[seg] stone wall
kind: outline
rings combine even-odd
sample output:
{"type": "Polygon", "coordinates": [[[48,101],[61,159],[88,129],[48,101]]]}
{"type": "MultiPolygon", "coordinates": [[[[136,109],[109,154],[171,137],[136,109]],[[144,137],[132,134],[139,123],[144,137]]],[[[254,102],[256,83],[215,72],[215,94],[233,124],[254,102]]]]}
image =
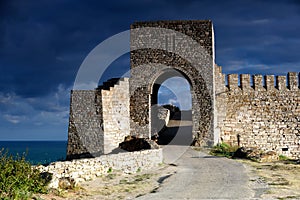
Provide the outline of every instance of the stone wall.
{"type": "Polygon", "coordinates": [[[120,142],[122,142],[126,136],[130,134],[129,119],[130,121],[129,112],[129,82],[127,78],[122,79],[112,79],[96,89],[87,91],[77,90],[71,92],[70,114],[68,135],[67,160],[88,157],[96,157],[103,154],[110,153],[113,149],[118,148],[120,142]]]}
{"type": "Polygon", "coordinates": [[[159,132],[163,130],[168,124],[170,119],[170,110],[163,107],[161,106],[155,105],[151,107],[151,121],[152,129],[151,136],[157,136],[159,132]]]}
{"type": "Polygon", "coordinates": [[[158,108],[158,118],[164,121],[163,124],[164,122],[164,126],[168,125],[170,119],[171,111],[168,109],[161,106],[158,108]]]}
{"type": "Polygon", "coordinates": [[[190,82],[191,86],[193,117],[193,136],[197,144],[204,146],[213,144],[214,115],[213,78],[214,48],[214,36],[212,22],[208,20],[194,20],[189,21],[168,21],[146,22],[138,22],[131,25],[131,51],[130,55],[131,63],[130,92],[131,97],[130,100],[131,134],[141,137],[148,137],[152,134],[151,108],[155,103],[156,92],[153,85],[159,85],[167,79],[176,76],[180,76],[185,78],[190,82]]]}
{"type": "Polygon", "coordinates": [[[194,144],[201,146],[210,146],[214,143],[223,141],[235,145],[257,147],[266,151],[272,150],[284,155],[294,158],[300,158],[300,100],[299,77],[297,73],[290,73],[286,76],[239,75],[235,74],[227,75],[229,85],[225,85],[225,75],[220,67],[214,65],[214,35],[212,22],[208,20],[197,20],[193,21],[172,21],[138,22],[131,25],[131,50],[130,54],[131,70],[131,78],[122,80],[118,85],[118,79],[113,79],[105,83],[96,90],[86,91],[72,91],[71,98],[67,159],[86,157],[93,157],[113,151],[123,140],[125,136],[130,134],[135,136],[148,138],[158,130],[162,123],[156,123],[153,116],[157,117],[155,106],[157,106],[157,93],[160,86],[167,79],[176,76],[183,77],[190,83],[192,98],[192,115],[194,144]]]}
{"type": "Polygon", "coordinates": [[[251,76],[247,74],[231,74],[227,76],[229,85],[225,86],[225,76],[221,71],[221,67],[216,67],[215,75],[216,85],[216,98],[218,113],[218,127],[220,130],[220,139],[225,142],[236,145],[251,147],[257,147],[264,151],[275,151],[280,155],[285,155],[292,158],[300,158],[300,91],[298,83],[299,78],[297,73],[288,73],[288,76],[267,76],[257,75],[251,76]]]}
{"type": "Polygon", "coordinates": [[[119,146],[119,143],[123,142],[125,137],[126,136],[130,135],[129,99],[129,82],[128,78],[124,78],[108,90],[101,89],[102,96],[103,118],[104,127],[103,125],[104,131],[104,154],[110,153],[119,146]]]}
{"type": "Polygon", "coordinates": [[[103,154],[103,136],[102,123],[101,108],[100,104],[97,104],[96,95],[96,90],[84,90],[86,91],[79,90],[71,91],[70,114],[68,133],[67,160],[68,159],[87,157],[94,157],[103,154]]]}
{"type": "Polygon", "coordinates": [[[163,162],[162,149],[154,149],[152,150],[147,150],[141,151],[120,153],[116,154],[102,155],[96,158],[83,159],[73,160],[74,161],[54,162],[47,166],[35,166],[42,172],[47,172],[53,174],[53,176],[49,186],[51,188],[59,188],[59,182],[66,179],[72,184],[76,186],[82,182],[94,179],[99,176],[106,174],[110,171],[120,170],[125,173],[134,173],[140,170],[147,170],[157,166],[163,162]]]}

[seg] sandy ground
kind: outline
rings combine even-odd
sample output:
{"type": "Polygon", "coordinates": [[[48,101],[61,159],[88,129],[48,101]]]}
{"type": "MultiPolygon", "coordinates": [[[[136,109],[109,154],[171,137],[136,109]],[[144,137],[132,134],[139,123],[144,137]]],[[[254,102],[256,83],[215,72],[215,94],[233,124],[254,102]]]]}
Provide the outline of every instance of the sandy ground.
{"type": "MultiPolygon", "coordinates": [[[[246,199],[300,199],[300,164],[287,164],[283,162],[263,163],[259,163],[246,160],[227,160],[223,158],[218,159],[208,155],[209,149],[197,149],[198,153],[192,151],[185,153],[186,158],[175,165],[170,165],[164,164],[150,171],[142,171],[132,174],[124,174],[118,171],[114,171],[95,180],[84,183],[81,187],[70,190],[53,191],[45,195],[35,195],[35,199],[55,200],[76,199],[99,199],[103,200],[120,199],[157,199],[159,196],[162,199],[169,199],[177,191],[179,199],[201,199],[200,197],[219,199],[223,199],[231,195],[235,195],[235,199],[243,199],[242,194],[247,190],[251,197],[246,199]],[[179,191],[189,187],[188,195],[179,191]],[[221,195],[216,190],[216,185],[218,185],[221,195]],[[239,177],[245,177],[238,182],[239,177]],[[241,184],[245,189],[240,189],[241,184]],[[241,196],[236,194],[241,192],[241,196]],[[193,193],[199,194],[193,196],[193,193]]],[[[168,126],[171,135],[173,128],[177,133],[179,129],[175,127],[188,128],[192,125],[190,121],[183,121],[171,120],[168,126]]]]}
{"type": "Polygon", "coordinates": [[[288,200],[295,199],[300,199],[300,164],[292,163],[288,164],[288,162],[282,161],[275,162],[269,163],[260,163],[254,162],[247,160],[240,160],[237,162],[242,162],[246,168],[248,175],[250,178],[250,187],[256,192],[257,198],[260,197],[260,199],[290,199],[288,200]]]}
{"type": "Polygon", "coordinates": [[[124,174],[118,171],[114,171],[108,174],[98,178],[92,181],[85,182],[81,187],[70,190],[53,191],[48,194],[39,195],[35,195],[36,199],[52,200],[81,199],[99,199],[103,200],[120,199],[132,199],[155,191],[166,178],[176,173],[176,167],[169,165],[161,165],[155,169],[147,171],[143,171],[132,174],[124,174]]]}
{"type": "MultiPolygon", "coordinates": [[[[91,181],[84,183],[81,187],[70,190],[53,191],[45,195],[35,195],[35,199],[55,200],[76,199],[101,199],[105,200],[112,199],[132,199],[151,193],[155,193],[164,183],[170,177],[177,173],[179,167],[171,165],[162,165],[157,168],[149,171],[143,171],[132,174],[122,174],[121,172],[115,171],[91,181]]],[[[259,163],[246,160],[236,160],[235,162],[242,163],[246,169],[245,171],[249,178],[249,188],[254,191],[255,195],[252,199],[285,199],[289,200],[294,199],[300,199],[300,164],[288,164],[283,162],[263,163],[259,163]]]]}

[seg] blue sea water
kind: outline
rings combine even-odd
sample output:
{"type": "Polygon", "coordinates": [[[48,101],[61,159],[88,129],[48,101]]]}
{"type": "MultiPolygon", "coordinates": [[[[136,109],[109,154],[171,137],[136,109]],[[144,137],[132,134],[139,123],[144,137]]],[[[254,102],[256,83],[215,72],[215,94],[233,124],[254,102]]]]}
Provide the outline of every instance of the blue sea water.
{"type": "Polygon", "coordinates": [[[26,160],[35,165],[38,164],[48,164],[48,163],[60,160],[65,160],[66,157],[67,141],[0,141],[0,150],[2,149],[7,150],[9,154],[14,156],[18,155],[22,156],[25,152],[25,156],[26,160]]]}

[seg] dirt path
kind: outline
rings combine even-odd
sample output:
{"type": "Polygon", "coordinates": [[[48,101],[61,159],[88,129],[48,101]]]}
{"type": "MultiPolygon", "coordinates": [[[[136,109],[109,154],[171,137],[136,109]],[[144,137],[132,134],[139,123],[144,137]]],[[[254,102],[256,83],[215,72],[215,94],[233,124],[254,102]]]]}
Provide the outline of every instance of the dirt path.
{"type": "Polygon", "coordinates": [[[300,164],[286,164],[282,162],[268,163],[260,163],[244,160],[231,160],[226,158],[214,157],[202,152],[193,150],[190,147],[176,162],[177,166],[171,165],[162,165],[155,169],[148,171],[142,171],[132,174],[124,174],[120,172],[114,171],[95,180],[84,183],[81,188],[67,191],[58,191],[45,195],[37,195],[37,199],[53,200],[76,199],[99,199],[103,200],[118,199],[136,199],[140,200],[155,199],[290,199],[300,199],[300,164]]]}
{"type": "Polygon", "coordinates": [[[248,199],[254,197],[255,193],[249,186],[249,178],[243,165],[235,161],[224,158],[208,156],[207,154],[189,148],[180,159],[176,161],[177,167],[177,173],[167,179],[155,193],[148,194],[137,199],[141,200],[166,199],[248,199]]]}
{"type": "Polygon", "coordinates": [[[92,181],[84,183],[81,188],[68,191],[62,191],[46,195],[41,195],[40,198],[49,200],[74,199],[99,199],[103,200],[116,199],[138,199],[143,200],[152,199],[246,199],[254,196],[254,192],[248,186],[249,179],[242,164],[235,161],[224,158],[210,156],[205,153],[193,150],[192,148],[188,148],[186,152],[174,163],[177,165],[163,165],[150,171],[143,171],[132,174],[124,174],[116,171],[92,181]]]}
{"type": "Polygon", "coordinates": [[[284,161],[280,161],[269,163],[260,163],[254,162],[247,160],[239,160],[238,162],[243,163],[247,170],[248,175],[250,178],[250,186],[256,193],[255,197],[259,197],[262,199],[299,200],[300,198],[300,164],[296,162],[284,161]]]}
{"type": "Polygon", "coordinates": [[[182,117],[189,120],[170,120],[168,127],[163,136],[163,142],[167,142],[168,145],[163,146],[163,151],[165,164],[157,168],[150,171],[141,171],[134,174],[125,174],[115,171],[109,174],[83,184],[81,188],[68,191],[60,191],[46,195],[39,195],[40,199],[52,200],[69,199],[99,199],[103,200],[118,199],[136,199],[140,200],[173,199],[300,199],[300,165],[287,165],[280,163],[256,163],[249,161],[238,161],[225,158],[210,156],[206,153],[194,150],[189,145],[192,138],[191,132],[192,130],[189,116],[182,117]]]}
{"type": "Polygon", "coordinates": [[[50,192],[49,194],[43,195],[35,195],[35,199],[52,200],[72,200],[76,199],[85,200],[92,200],[90,199],[101,200],[133,199],[140,196],[150,193],[154,191],[160,187],[161,182],[168,177],[172,176],[176,171],[176,166],[162,165],[152,170],[146,171],[142,171],[132,174],[125,174],[118,171],[113,171],[110,173],[97,178],[94,180],[83,183],[80,188],[76,188],[71,190],[63,190],[50,192]]]}

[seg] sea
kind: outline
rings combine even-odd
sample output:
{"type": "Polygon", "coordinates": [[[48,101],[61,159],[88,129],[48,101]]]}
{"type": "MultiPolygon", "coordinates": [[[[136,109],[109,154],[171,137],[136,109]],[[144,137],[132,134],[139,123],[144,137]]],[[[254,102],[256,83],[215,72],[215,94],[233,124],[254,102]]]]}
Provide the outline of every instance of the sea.
{"type": "Polygon", "coordinates": [[[41,165],[46,165],[52,162],[58,161],[62,161],[66,159],[67,141],[0,141],[0,151],[2,151],[2,156],[6,151],[9,155],[16,156],[18,155],[21,156],[25,155],[25,159],[34,165],[43,164],[41,165]]]}

